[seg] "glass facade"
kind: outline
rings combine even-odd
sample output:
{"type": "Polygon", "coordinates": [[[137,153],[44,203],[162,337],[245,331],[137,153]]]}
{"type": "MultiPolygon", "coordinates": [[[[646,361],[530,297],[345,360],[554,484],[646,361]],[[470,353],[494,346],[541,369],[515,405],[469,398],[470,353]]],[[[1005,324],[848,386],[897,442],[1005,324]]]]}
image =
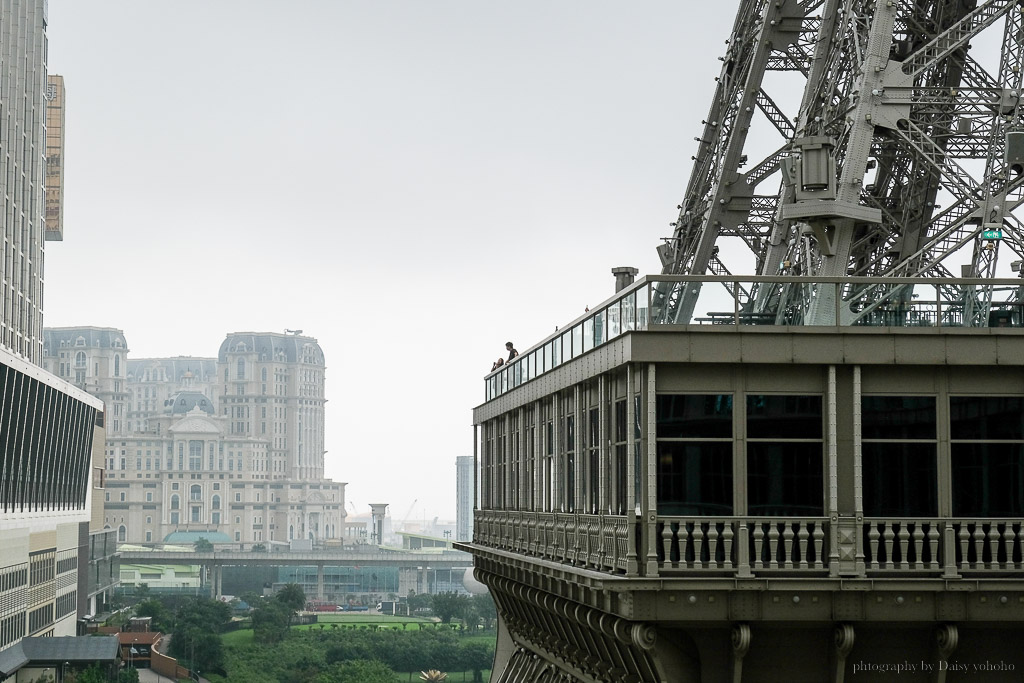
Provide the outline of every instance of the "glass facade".
{"type": "Polygon", "coordinates": [[[938,515],[936,397],[866,396],[862,400],[862,457],[864,514],[869,517],[893,516],[908,517],[934,516],[938,515]]]}
{"type": "Polygon", "coordinates": [[[672,395],[658,395],[657,406],[658,467],[658,511],[665,514],[688,515],[731,515],[733,511],[733,470],[732,463],[733,409],[731,395],[672,395]]]}

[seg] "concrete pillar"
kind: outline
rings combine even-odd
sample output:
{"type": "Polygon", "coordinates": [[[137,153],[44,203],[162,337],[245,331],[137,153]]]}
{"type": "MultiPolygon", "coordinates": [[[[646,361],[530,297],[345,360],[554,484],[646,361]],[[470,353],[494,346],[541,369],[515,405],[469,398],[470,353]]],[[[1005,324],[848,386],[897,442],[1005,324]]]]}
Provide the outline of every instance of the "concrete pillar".
{"type": "Polygon", "coordinates": [[[617,267],[612,269],[612,273],[615,277],[615,289],[616,293],[624,289],[633,283],[636,276],[639,272],[637,268],[631,267],[617,267]]]}
{"type": "Polygon", "coordinates": [[[318,600],[325,600],[324,581],[324,563],[317,563],[317,594],[316,596],[318,600]]]}

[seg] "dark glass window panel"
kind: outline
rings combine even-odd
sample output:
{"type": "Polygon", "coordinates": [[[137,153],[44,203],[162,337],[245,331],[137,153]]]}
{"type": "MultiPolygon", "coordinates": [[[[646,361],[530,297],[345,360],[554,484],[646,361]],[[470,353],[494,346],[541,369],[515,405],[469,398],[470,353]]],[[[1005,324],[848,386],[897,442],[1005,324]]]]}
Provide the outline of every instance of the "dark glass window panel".
{"type": "Polygon", "coordinates": [[[762,443],[752,442],[747,445],[748,479],[748,506],[750,515],[781,515],[786,516],[809,515],[817,516],[823,514],[823,468],[821,443],[762,443]]]}
{"type": "Polygon", "coordinates": [[[822,438],[822,397],[818,395],[747,395],[747,438],[822,438]]]}
{"type": "Polygon", "coordinates": [[[615,452],[616,490],[617,498],[615,508],[616,514],[625,514],[626,506],[627,484],[627,448],[625,444],[615,446],[615,452]]]}
{"type": "Polygon", "coordinates": [[[863,443],[862,450],[864,514],[870,517],[895,516],[904,517],[937,516],[937,467],[936,446],[932,444],[910,443],[875,443],[863,443]]]}
{"type": "Polygon", "coordinates": [[[571,512],[575,511],[575,485],[576,481],[575,474],[575,458],[573,453],[568,453],[566,460],[566,501],[567,511],[571,512]]]}
{"type": "Polygon", "coordinates": [[[867,439],[936,439],[936,399],[932,396],[909,397],[889,396],[864,396],[862,400],[862,438],[867,439]]]}
{"type": "Polygon", "coordinates": [[[660,442],[658,446],[658,510],[660,514],[675,515],[733,515],[732,494],[732,444],[728,442],[660,442]]]}
{"type": "Polygon", "coordinates": [[[1024,514],[1024,471],[1021,444],[958,443],[951,446],[952,470],[953,511],[955,517],[969,516],[986,517],[1014,517],[1024,514]]]}
{"type": "Polygon", "coordinates": [[[627,407],[625,399],[615,402],[615,441],[619,443],[626,441],[627,435],[627,407]]]}
{"type": "Polygon", "coordinates": [[[658,395],[657,400],[657,438],[731,438],[733,433],[732,426],[732,395],[658,395]]]}
{"type": "Polygon", "coordinates": [[[596,448],[599,442],[600,424],[598,408],[592,408],[589,412],[589,439],[588,446],[592,448],[596,448]]]}
{"type": "Polygon", "coordinates": [[[950,397],[951,439],[1002,440],[1017,440],[1024,439],[1024,397],[950,397]]]}

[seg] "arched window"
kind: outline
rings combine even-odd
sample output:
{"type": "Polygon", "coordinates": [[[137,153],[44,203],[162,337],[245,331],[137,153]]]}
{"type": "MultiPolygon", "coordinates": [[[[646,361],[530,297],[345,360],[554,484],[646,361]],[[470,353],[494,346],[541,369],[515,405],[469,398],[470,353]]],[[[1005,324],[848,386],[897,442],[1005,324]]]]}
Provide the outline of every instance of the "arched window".
{"type": "Polygon", "coordinates": [[[190,488],[190,501],[201,501],[202,499],[201,487],[198,485],[192,485],[190,488]]]}
{"type": "Polygon", "coordinates": [[[237,362],[237,380],[245,379],[245,361],[243,358],[239,358],[237,362]]]}
{"type": "Polygon", "coordinates": [[[266,382],[267,380],[267,370],[264,366],[261,371],[261,381],[266,382]]]}
{"type": "Polygon", "coordinates": [[[176,510],[180,509],[180,500],[178,494],[171,495],[171,510],[176,510]]]}
{"type": "Polygon", "coordinates": [[[217,510],[221,509],[221,500],[219,495],[214,495],[212,498],[212,509],[217,510]]]}
{"type": "Polygon", "coordinates": [[[126,542],[126,525],[120,525],[118,529],[118,542],[126,542]]]}
{"type": "Polygon", "coordinates": [[[86,355],[84,351],[78,351],[75,355],[75,368],[85,368],[87,360],[86,355]]]}
{"type": "Polygon", "coordinates": [[[114,377],[120,377],[121,373],[121,364],[119,355],[114,355],[114,377]]]}

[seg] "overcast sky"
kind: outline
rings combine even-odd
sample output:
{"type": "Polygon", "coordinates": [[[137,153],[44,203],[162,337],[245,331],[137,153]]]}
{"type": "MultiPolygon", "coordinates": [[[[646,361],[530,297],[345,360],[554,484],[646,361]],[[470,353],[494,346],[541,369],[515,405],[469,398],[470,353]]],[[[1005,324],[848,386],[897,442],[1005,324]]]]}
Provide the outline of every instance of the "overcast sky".
{"type": "Polygon", "coordinates": [[[393,517],[455,519],[455,457],[472,454],[472,408],[483,401],[483,377],[511,339],[522,352],[613,292],[612,267],[630,265],[648,274],[661,271],[655,248],[670,231],[682,195],[736,6],[734,1],[656,0],[518,0],[511,2],[408,0],[233,0],[115,1],[49,0],[49,71],[66,77],[65,241],[46,244],[46,326],[104,325],[124,330],[132,358],[184,355],[214,357],[226,332],[300,329],[319,340],[327,358],[327,474],[348,484],[347,496],[362,513],[371,502],[391,502],[393,517]]]}

